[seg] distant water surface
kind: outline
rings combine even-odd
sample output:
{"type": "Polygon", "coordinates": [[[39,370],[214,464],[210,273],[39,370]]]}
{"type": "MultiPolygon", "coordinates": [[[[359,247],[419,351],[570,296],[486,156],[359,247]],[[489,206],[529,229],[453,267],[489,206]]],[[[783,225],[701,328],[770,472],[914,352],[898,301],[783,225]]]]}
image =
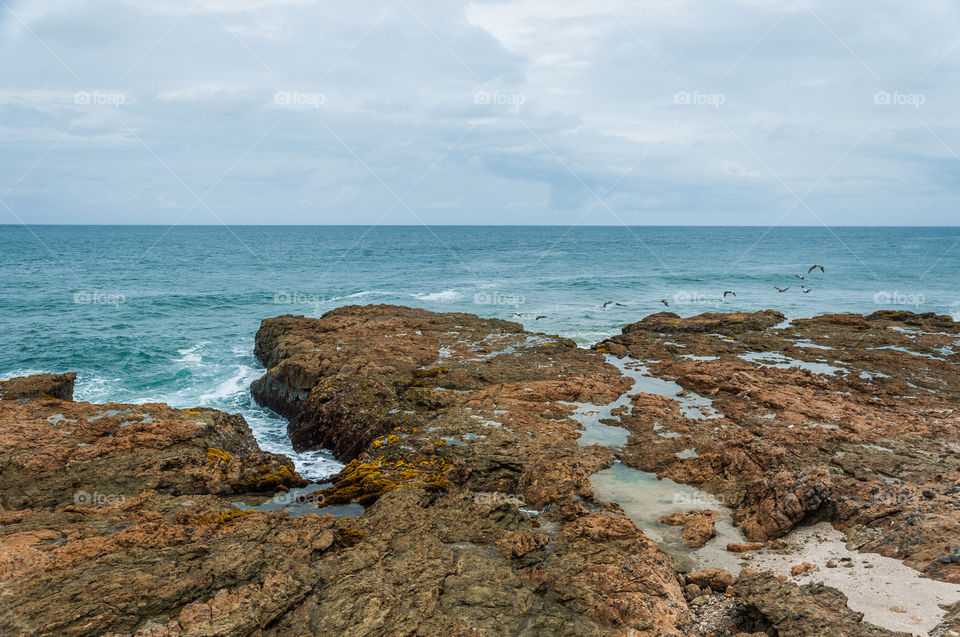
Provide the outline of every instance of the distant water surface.
{"type": "MultiPolygon", "coordinates": [[[[5,339],[0,340],[0,378],[42,371],[78,371],[77,399],[99,402],[166,402],[176,407],[203,405],[245,415],[265,450],[290,453],[283,419],[251,402],[248,386],[263,370],[252,354],[254,335],[262,318],[288,313],[316,316],[346,304],[392,303],[522,321],[528,328],[567,336],[586,346],[649,314],[667,310],[686,316],[709,311],[776,309],[793,318],[827,312],[869,312],[885,308],[960,314],[960,229],[955,228],[503,227],[292,227],[0,226],[0,301],[5,339]],[[806,273],[812,264],[824,264],[825,272],[806,273]]],[[[295,454],[299,470],[312,477],[326,476],[340,466],[327,453],[295,454]]]]}

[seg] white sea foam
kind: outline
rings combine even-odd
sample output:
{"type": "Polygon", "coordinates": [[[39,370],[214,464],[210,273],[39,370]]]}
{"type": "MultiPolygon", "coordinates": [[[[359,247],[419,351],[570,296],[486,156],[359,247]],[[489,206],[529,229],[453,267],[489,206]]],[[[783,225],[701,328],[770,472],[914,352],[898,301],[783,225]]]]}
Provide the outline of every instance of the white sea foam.
{"type": "Polygon", "coordinates": [[[446,303],[454,302],[461,298],[461,294],[454,290],[450,289],[439,292],[429,293],[422,293],[412,294],[413,297],[423,301],[446,303]]]}
{"type": "Polygon", "coordinates": [[[380,290],[366,290],[351,294],[328,298],[328,302],[333,303],[344,300],[349,299],[361,298],[372,295],[383,294],[384,292],[380,290]]]}
{"type": "Polygon", "coordinates": [[[178,352],[182,357],[175,359],[175,362],[190,363],[200,363],[202,360],[202,351],[204,347],[209,342],[201,342],[190,348],[178,350],[178,352]]]}
{"type": "Polygon", "coordinates": [[[217,402],[228,398],[233,397],[239,393],[247,391],[250,383],[261,375],[262,373],[246,365],[240,364],[230,378],[222,382],[212,391],[203,394],[198,398],[203,402],[217,402]]]}

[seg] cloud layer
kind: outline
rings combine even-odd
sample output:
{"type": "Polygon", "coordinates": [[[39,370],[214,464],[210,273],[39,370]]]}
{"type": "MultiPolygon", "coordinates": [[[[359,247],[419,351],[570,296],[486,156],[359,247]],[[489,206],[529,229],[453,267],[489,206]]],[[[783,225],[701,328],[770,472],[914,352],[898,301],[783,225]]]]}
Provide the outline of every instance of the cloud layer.
{"type": "Polygon", "coordinates": [[[960,15],[952,2],[730,0],[724,2],[648,0],[456,2],[399,0],[371,3],[294,0],[125,0],[4,2],[0,4],[0,136],[0,223],[544,224],[744,224],[757,225],[956,224],[960,143],[957,125],[960,15]]]}

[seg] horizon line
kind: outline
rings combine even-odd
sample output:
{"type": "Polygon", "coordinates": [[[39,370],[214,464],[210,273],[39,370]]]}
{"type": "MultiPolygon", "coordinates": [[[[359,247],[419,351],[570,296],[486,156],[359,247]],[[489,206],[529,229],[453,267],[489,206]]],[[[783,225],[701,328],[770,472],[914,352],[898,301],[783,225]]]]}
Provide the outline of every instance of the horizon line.
{"type": "Polygon", "coordinates": [[[832,225],[815,224],[801,225],[779,225],[775,226],[750,224],[640,224],[636,225],[616,224],[456,224],[443,223],[433,224],[261,224],[247,223],[225,224],[176,224],[154,223],[0,223],[0,227],[107,227],[222,228],[247,227],[272,228],[376,228],[567,228],[764,228],[775,229],[812,228],[816,229],[851,228],[960,228],[960,224],[953,225],[933,224],[876,224],[832,225]]]}

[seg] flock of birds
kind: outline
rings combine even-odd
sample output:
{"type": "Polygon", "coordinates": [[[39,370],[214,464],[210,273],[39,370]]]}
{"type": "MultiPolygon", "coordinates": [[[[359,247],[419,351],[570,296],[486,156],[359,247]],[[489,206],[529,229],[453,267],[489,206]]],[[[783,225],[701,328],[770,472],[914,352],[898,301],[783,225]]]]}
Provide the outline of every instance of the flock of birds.
{"type": "MultiPolygon", "coordinates": [[[[814,264],[808,269],[806,274],[793,274],[795,278],[802,281],[806,279],[806,277],[818,269],[821,273],[825,273],[824,265],[819,264],[814,264]]],[[[601,308],[605,309],[611,305],[622,307],[626,304],[610,300],[603,303],[601,308]]],[[[809,293],[813,290],[804,284],[800,284],[801,292],[805,294],[809,293]]],[[[722,295],[725,300],[728,295],[736,296],[735,291],[731,290],[725,290],[722,295]]],[[[781,288],[775,285],[774,288],[779,293],[784,293],[791,289],[790,287],[781,288]]],[[[534,320],[548,319],[548,315],[537,315],[534,320]]],[[[663,305],[669,307],[670,305],[669,301],[665,298],[660,300],[663,305]]],[[[522,318],[524,314],[515,312],[514,316],[518,318],[522,318]]]]}
{"type": "MultiPolygon", "coordinates": [[[[818,264],[813,264],[808,270],[806,275],[800,274],[794,274],[793,276],[801,281],[806,279],[806,276],[819,269],[823,273],[825,273],[824,265],[818,264]]],[[[729,295],[736,297],[735,291],[731,290],[724,290],[723,295],[724,300],[729,295]]],[[[784,293],[791,289],[790,287],[781,288],[775,285],[774,288],[779,293],[784,293]]],[[[805,284],[801,284],[801,292],[805,294],[809,293],[813,290],[805,286],[805,284]]],[[[666,298],[659,301],[666,306],[669,307],[669,302],[666,298]]]]}

